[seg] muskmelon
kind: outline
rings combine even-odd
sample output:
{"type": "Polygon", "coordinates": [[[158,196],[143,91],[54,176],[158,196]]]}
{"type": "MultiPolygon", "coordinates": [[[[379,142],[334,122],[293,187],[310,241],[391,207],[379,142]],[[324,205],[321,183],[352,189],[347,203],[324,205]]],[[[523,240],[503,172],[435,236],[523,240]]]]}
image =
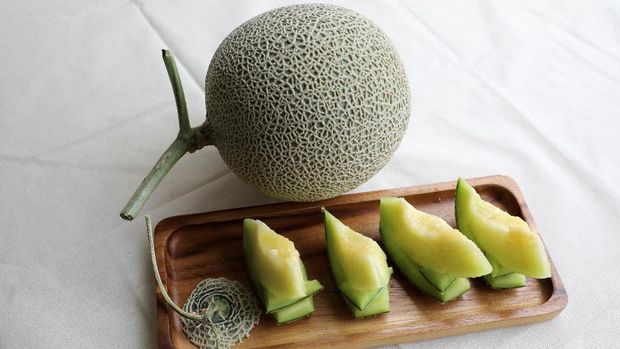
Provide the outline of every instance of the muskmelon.
{"type": "Polygon", "coordinates": [[[384,166],[398,146],[407,128],[410,111],[410,94],[405,70],[397,52],[387,36],[371,21],[352,11],[338,6],[318,4],[308,4],[282,7],[257,16],[244,23],[227,36],[213,55],[206,77],[206,122],[198,127],[190,128],[181,85],[172,56],[164,57],[177,101],[181,131],[175,143],[167,151],[134,195],[121,215],[124,219],[132,219],[165,174],[185,152],[195,150],[205,145],[215,145],[225,162],[238,176],[264,193],[280,199],[296,201],[311,201],[333,197],[353,189],[368,179],[384,166]]]}

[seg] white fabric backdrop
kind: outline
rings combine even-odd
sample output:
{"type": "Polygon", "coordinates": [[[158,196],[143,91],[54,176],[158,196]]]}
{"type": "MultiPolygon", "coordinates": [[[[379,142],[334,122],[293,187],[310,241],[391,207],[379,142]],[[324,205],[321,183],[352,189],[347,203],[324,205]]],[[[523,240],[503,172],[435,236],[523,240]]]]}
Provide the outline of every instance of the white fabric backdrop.
{"type": "MultiPolygon", "coordinates": [[[[156,346],[154,283],[148,260],[142,215],[133,224],[119,220],[118,213],[131,193],[176,133],[176,118],[171,91],[160,57],[160,48],[172,48],[178,59],[194,126],[202,121],[204,111],[203,80],[210,59],[219,43],[233,28],[254,15],[295,1],[30,1],[5,0],[0,4],[0,285],[0,348],[139,348],[156,346]]],[[[414,111],[408,134],[387,167],[357,191],[421,184],[490,174],[508,174],[519,182],[567,289],[570,304],[558,318],[549,322],[423,342],[418,347],[438,348],[449,347],[612,347],[620,342],[620,292],[614,282],[620,271],[620,191],[614,181],[620,179],[620,6],[617,1],[352,1],[328,1],[356,10],[381,26],[399,49],[411,81],[414,111]]],[[[272,202],[232,175],[213,148],[183,158],[153,196],[143,212],[150,212],[156,221],[175,214],[216,210],[272,202]]]]}

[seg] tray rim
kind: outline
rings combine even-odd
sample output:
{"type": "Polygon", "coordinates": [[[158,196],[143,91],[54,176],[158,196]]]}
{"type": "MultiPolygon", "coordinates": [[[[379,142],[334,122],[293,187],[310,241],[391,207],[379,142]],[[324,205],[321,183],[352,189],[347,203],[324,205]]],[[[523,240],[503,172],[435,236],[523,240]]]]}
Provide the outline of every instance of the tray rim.
{"type": "MultiPolygon", "coordinates": [[[[541,236],[551,267],[551,283],[552,289],[550,297],[542,304],[524,309],[516,315],[505,319],[418,333],[397,335],[389,337],[390,341],[380,338],[374,342],[363,343],[367,347],[425,340],[506,327],[511,327],[550,320],[556,317],[568,305],[568,296],[566,290],[536,223],[517,183],[512,177],[504,175],[465,178],[473,187],[488,186],[497,186],[509,191],[517,201],[523,216],[533,230],[541,236]]],[[[182,227],[210,222],[218,222],[224,218],[229,219],[228,214],[234,211],[247,211],[247,215],[257,218],[284,209],[288,212],[338,204],[344,204],[376,200],[381,197],[390,195],[407,196],[450,190],[456,188],[456,180],[441,182],[347,194],[329,199],[311,202],[282,202],[234,208],[208,212],[178,215],[165,218],[156,225],[154,235],[155,253],[162,282],[166,287],[168,279],[165,248],[170,237],[175,231],[182,227]]],[[[174,348],[170,332],[170,323],[177,314],[168,307],[158,286],[154,283],[157,307],[157,332],[159,348],[174,348]]]]}

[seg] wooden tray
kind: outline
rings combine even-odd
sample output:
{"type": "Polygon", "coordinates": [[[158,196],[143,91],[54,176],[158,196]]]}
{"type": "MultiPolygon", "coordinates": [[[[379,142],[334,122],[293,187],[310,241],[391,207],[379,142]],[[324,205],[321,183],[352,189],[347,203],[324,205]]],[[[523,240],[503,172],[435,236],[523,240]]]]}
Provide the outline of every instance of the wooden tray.
{"type": "MultiPolygon", "coordinates": [[[[322,206],[355,230],[378,240],[379,198],[387,196],[403,196],[419,209],[440,216],[454,226],[454,207],[455,181],[435,184],[347,195],[315,203],[284,203],[167,218],[158,224],[155,231],[155,249],[162,279],[174,301],[181,306],[198,282],[205,278],[221,276],[238,281],[252,288],[244,264],[242,245],[242,220],[247,217],[258,218],[294,242],[312,278],[317,278],[325,287],[315,298],[315,312],[311,317],[289,324],[278,326],[264,313],[248,339],[237,347],[242,348],[268,347],[357,348],[400,343],[544,321],[554,318],[567,304],[567,293],[552,262],[552,278],[543,280],[528,279],[526,286],[518,289],[492,290],[479,279],[472,280],[472,289],[463,296],[447,304],[442,304],[423,294],[396,272],[390,281],[391,313],[359,321],[352,318],[339,295],[330,276],[324,238],[322,206]]],[[[537,229],[517,184],[510,177],[493,176],[468,180],[483,197],[513,214],[523,217],[533,230],[537,229]]],[[[188,340],[182,330],[179,316],[167,307],[157,288],[158,334],[160,348],[196,348],[188,340]]]]}

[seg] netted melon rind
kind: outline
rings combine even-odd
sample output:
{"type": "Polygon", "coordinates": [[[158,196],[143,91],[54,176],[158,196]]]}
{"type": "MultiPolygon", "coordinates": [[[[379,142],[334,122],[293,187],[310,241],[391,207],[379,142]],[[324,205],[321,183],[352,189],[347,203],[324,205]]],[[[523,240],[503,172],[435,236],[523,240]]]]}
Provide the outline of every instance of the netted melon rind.
{"type": "Polygon", "coordinates": [[[359,186],[384,166],[398,146],[406,130],[410,112],[410,96],[406,74],[397,52],[385,34],[373,23],[353,11],[330,5],[311,4],[289,6],[270,11],[251,19],[232,32],[222,43],[213,57],[206,79],[206,96],[208,136],[217,147],[223,159],[236,174],[268,195],[287,200],[309,201],[333,197],[359,186]]]}
{"type": "Polygon", "coordinates": [[[254,296],[243,286],[239,283],[225,278],[218,278],[214,279],[206,279],[200,282],[188,298],[183,309],[188,312],[197,314],[202,316],[204,312],[208,312],[208,321],[201,322],[181,317],[182,327],[189,340],[201,349],[228,348],[241,342],[249,336],[249,332],[258,324],[261,312],[254,296]]]}

